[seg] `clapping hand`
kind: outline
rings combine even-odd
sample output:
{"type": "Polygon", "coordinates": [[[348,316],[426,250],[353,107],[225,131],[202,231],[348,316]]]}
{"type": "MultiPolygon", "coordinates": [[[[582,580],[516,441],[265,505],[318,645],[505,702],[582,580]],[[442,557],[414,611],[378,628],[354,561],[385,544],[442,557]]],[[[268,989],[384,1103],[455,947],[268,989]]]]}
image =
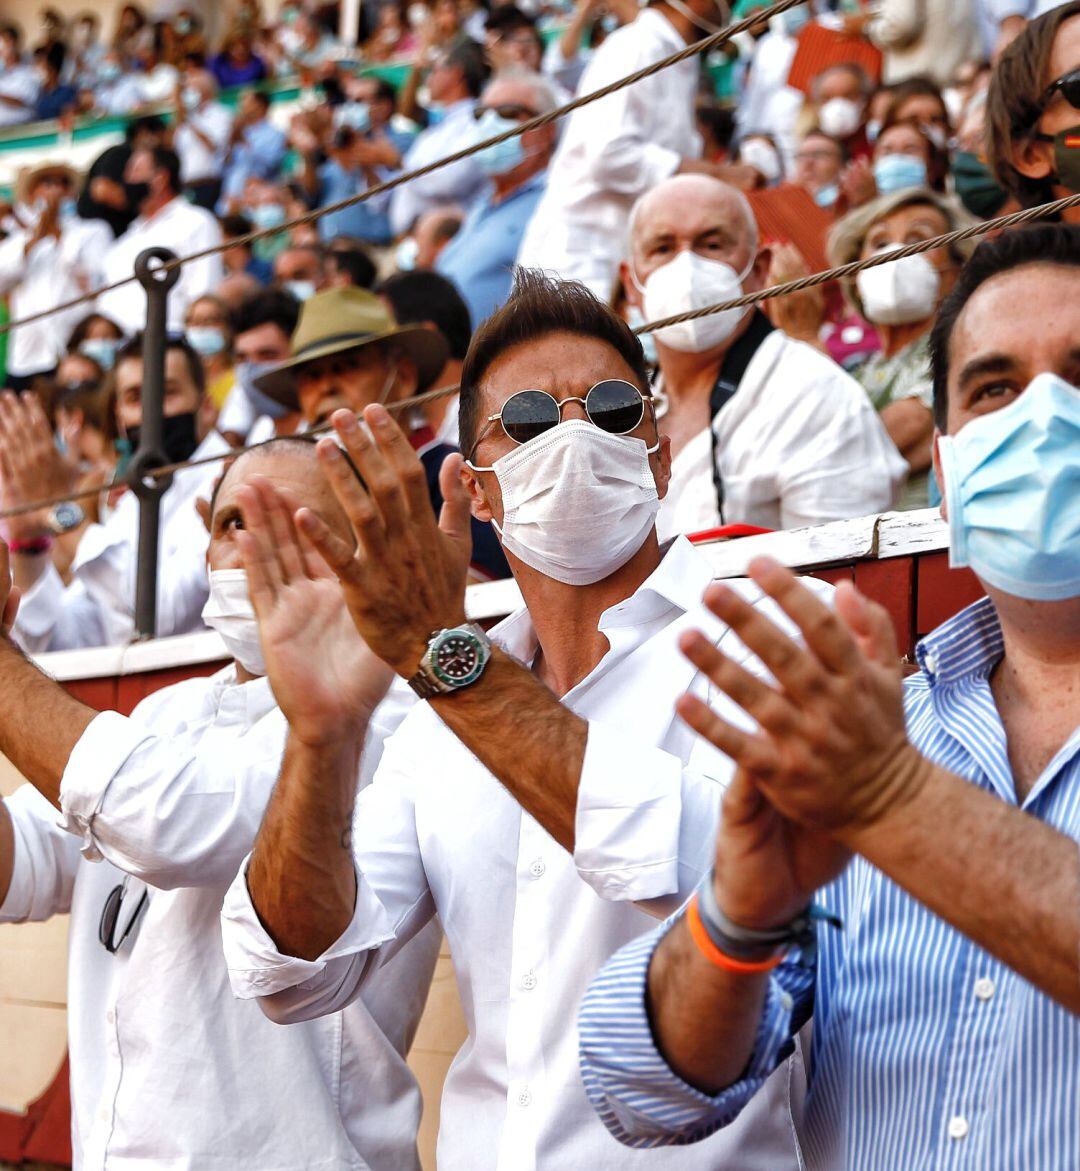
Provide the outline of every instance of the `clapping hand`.
{"type": "Polygon", "coordinates": [[[12,584],[9,552],[6,544],[0,541],[0,637],[5,639],[9,638],[17,616],[20,597],[20,591],[12,584]]]}
{"type": "Polygon", "coordinates": [[[445,502],[438,523],[433,514],[425,470],[407,438],[383,406],[373,405],[364,410],[365,429],[351,411],[337,410],[330,421],[363,480],[361,485],[334,439],[322,439],[318,449],[320,461],[355,534],[355,547],[334,532],[308,508],[299,510],[296,523],[340,580],[354,624],[369,647],[398,674],[409,679],[417,670],[432,632],[460,624],[465,618],[465,586],[471,551],[469,500],[460,479],[461,456],[449,456],[441,469],[440,485],[445,502]]]}
{"type": "Polygon", "coordinates": [[[716,583],[705,593],[706,604],[758,657],[776,680],[769,684],[732,661],[699,632],[684,634],[680,644],[687,657],[759,724],[755,732],[734,727],[696,696],[681,697],[677,710],[693,729],[734,760],[740,772],[725,803],[735,809],[743,831],[734,847],[721,829],[720,853],[740,849],[763,858],[761,873],[779,863],[786,874],[771,896],[754,895],[749,878],[739,882],[737,865],[726,869],[718,857],[718,887],[726,892],[720,903],[739,922],[783,921],[821,885],[843,869],[849,849],[857,849],[860,832],[917,798],[929,766],[906,738],[900,659],[889,615],[846,582],[837,588],[835,610],[829,608],[778,563],[762,557],[750,566],[750,576],[799,628],[806,645],[800,645],[732,591],[716,583]]]}
{"type": "Polygon", "coordinates": [[[261,477],[255,477],[237,493],[245,528],[235,534],[247,575],[249,592],[258,622],[267,675],[276,698],[295,736],[310,746],[324,745],[350,735],[358,726],[362,729],[392,682],[392,672],[363,644],[349,615],[340,585],[313,549],[306,546],[292,521],[296,504],[261,477]]]}
{"type": "MultiPolygon", "coordinates": [[[[79,470],[73,460],[64,458],[57,449],[48,420],[36,396],[28,393],[21,398],[6,390],[0,396],[0,504],[5,510],[20,508],[37,500],[69,494],[76,488],[79,470]]],[[[8,541],[33,540],[48,534],[47,508],[5,519],[4,534],[8,541]]]]}

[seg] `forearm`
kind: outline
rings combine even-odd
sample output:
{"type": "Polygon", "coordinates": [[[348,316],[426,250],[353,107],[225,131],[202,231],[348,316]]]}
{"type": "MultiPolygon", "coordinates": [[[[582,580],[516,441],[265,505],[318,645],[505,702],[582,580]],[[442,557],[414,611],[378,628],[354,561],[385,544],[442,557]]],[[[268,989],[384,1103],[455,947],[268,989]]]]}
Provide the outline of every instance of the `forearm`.
{"type": "Polygon", "coordinates": [[[749,1064],[764,1005],[768,976],[735,974],[724,971],[705,959],[694,945],[684,916],[665,936],[653,958],[648,975],[648,1005],[656,1044],[674,1073],[699,1090],[714,1095],[739,1080],[749,1064]]]}
{"type": "Polygon", "coordinates": [[[558,843],[573,853],[578,791],[589,725],[563,705],[526,668],[496,648],[480,682],[453,695],[432,699],[432,707],[443,721],[494,775],[528,814],[535,818],[558,843]]]}
{"type": "Polygon", "coordinates": [[[46,799],[59,808],[60,782],[69,757],[89,724],[98,713],[74,699],[30,662],[6,636],[0,641],[0,752],[46,799]]]}
{"type": "Polygon", "coordinates": [[[346,930],[355,908],[356,883],[351,831],[364,729],[340,741],[313,748],[291,734],[286,746],[281,772],[253,850],[247,877],[251,901],[264,927],[280,953],[314,961],[346,930]]]}
{"type": "Polygon", "coordinates": [[[924,779],[915,798],[867,828],[844,834],[845,842],[941,918],[1074,1013],[1080,1013],[1080,848],[1076,841],[940,767],[926,763],[924,779]]]}

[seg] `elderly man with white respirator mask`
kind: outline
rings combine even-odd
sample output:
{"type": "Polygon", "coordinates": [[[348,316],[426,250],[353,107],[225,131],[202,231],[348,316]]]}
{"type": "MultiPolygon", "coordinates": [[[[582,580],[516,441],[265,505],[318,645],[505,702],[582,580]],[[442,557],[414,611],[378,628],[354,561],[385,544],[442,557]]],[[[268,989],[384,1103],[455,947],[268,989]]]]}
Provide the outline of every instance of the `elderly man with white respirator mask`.
{"type": "MultiPolygon", "coordinates": [[[[405,1060],[428,990],[438,945],[437,928],[424,933],[367,985],[364,1000],[325,1020],[283,1030],[231,996],[222,950],[219,913],[223,894],[256,833],[280,768],[287,728],[275,695],[285,684],[268,677],[237,536],[260,520],[240,510],[244,487],[262,479],[346,538],[349,525],[319,469],[312,441],[281,438],[239,456],[223,475],[211,505],[206,621],[220,633],[233,662],[209,678],[190,679],[153,693],[128,716],[86,708],[21,655],[8,636],[18,600],[10,591],[6,549],[0,543],[0,750],[30,782],[0,805],[0,922],[27,922],[69,912],[69,1013],[75,1168],[81,1171],[127,1166],[297,1171],[319,1166],[419,1171],[416,1138],[421,1108],[419,1090],[405,1060]]],[[[365,766],[374,769],[384,740],[413,702],[406,688],[384,700],[392,674],[363,647],[346,656],[339,632],[353,629],[336,581],[324,574],[317,623],[295,603],[284,635],[271,631],[295,656],[320,662],[323,681],[357,707],[378,707],[370,724],[365,766]]]]}
{"type": "MultiPolygon", "coordinates": [[[[477,331],[461,371],[460,433],[463,451],[442,465],[444,508],[438,524],[430,510],[416,456],[382,405],[368,406],[362,427],[351,412],[336,411],[332,423],[367,487],[360,487],[333,439],[321,440],[318,452],[357,534],[356,547],[333,536],[318,519],[260,489],[257,504],[276,517],[274,547],[240,533],[271,679],[291,728],[283,769],[255,846],[224,902],[223,936],[234,989],[280,1021],[308,1020],[346,1005],[436,913],[448,935],[470,1031],[444,1085],[438,1165],[480,1171],[588,1167],[592,1171],[787,1171],[798,1166],[788,1108],[802,1066],[781,1069],[756,1108],[729,1137],[686,1151],[644,1155],[620,1149],[590,1110],[578,1072],[574,1016],[582,991],[608,955],[680,904],[710,863],[711,829],[731,768],[723,754],[693,749],[694,737],[674,718],[673,702],[700,679],[677,649],[684,626],[707,622],[711,637],[755,673],[757,665],[700,605],[711,566],[684,538],[661,547],[653,523],[668,482],[669,441],[657,430],[642,349],[623,321],[579,284],[553,281],[526,269],[508,302],[477,331]],[[326,666],[312,659],[280,672],[267,630],[313,591],[320,557],[341,580],[357,632],[423,699],[387,744],[373,784],[356,796],[356,760],[364,755],[362,720],[317,679],[326,666]],[[465,617],[470,514],[494,522],[526,605],[488,633],[465,617]]],[[[738,581],[731,586],[755,608],[764,601],[758,590],[738,581]]]]}
{"type": "MultiPolygon", "coordinates": [[[[658,415],[671,442],[671,484],[656,523],[661,537],[706,530],[725,523],[744,523],[776,530],[882,512],[891,507],[904,481],[906,466],[857,383],[825,355],[775,329],[759,309],[730,309],[654,332],[660,374],[655,388],[658,415]]],[[[636,204],[631,218],[630,255],[620,271],[628,301],[650,321],[738,298],[766,285],[770,251],[759,247],[756,220],[744,196],[733,187],[709,176],[677,176],[653,189],[636,204]]]]}

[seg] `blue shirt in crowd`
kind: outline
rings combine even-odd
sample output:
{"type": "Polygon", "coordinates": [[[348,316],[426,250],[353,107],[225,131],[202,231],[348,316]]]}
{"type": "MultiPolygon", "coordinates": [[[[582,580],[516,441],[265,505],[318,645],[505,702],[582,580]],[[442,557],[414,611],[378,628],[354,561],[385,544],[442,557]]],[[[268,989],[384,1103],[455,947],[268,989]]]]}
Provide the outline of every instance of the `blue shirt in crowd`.
{"type": "MultiPolygon", "coordinates": [[[[813,1017],[810,1079],[799,1136],[806,1167],[812,1171],[887,1171],[928,1167],[982,1171],[1059,1171],[1080,1166],[1080,1020],[924,907],[862,858],[856,858],[843,876],[818,896],[824,908],[843,919],[843,931],[820,927],[817,971],[787,961],[773,972],[755,1044],[744,1078],[713,1098],[692,1088],[672,1072],[654,1045],[644,1001],[648,962],[669,924],[618,952],[596,979],[581,1008],[580,1027],[583,1076],[590,1099],[611,1132],[637,1148],[693,1142],[730,1123],[792,1049],[795,1032],[813,1017]]],[[[906,683],[909,738],[926,756],[1011,806],[1017,802],[1004,731],[988,682],[1003,653],[1002,634],[993,605],[984,598],[924,640],[918,651],[922,672],[906,683]]],[[[1021,809],[1072,838],[1080,838],[1080,733],[1078,728],[1028,793],[1021,809]]]]}
{"type": "Polygon", "coordinates": [[[495,202],[493,190],[483,193],[472,206],[459,231],[443,250],[436,263],[436,270],[454,282],[469,307],[473,328],[477,327],[507,300],[512,287],[514,265],[525,229],[542,195],[546,182],[546,173],[541,173],[528,180],[503,199],[495,202]]]}
{"type": "MultiPolygon", "coordinates": [[[[376,245],[384,245],[392,242],[393,236],[388,216],[390,196],[388,192],[321,218],[317,223],[320,239],[327,241],[339,236],[346,236],[376,245]]],[[[337,160],[331,159],[320,166],[318,202],[321,206],[351,197],[370,185],[363,169],[345,170],[337,160]]],[[[387,127],[382,131],[403,158],[414,139],[412,134],[387,127]]],[[[377,168],[378,179],[382,182],[396,172],[387,168],[377,168]]]]}
{"type": "Polygon", "coordinates": [[[50,91],[41,91],[36,103],[34,116],[38,120],[54,119],[60,117],[66,109],[75,105],[78,97],[76,89],[72,85],[66,84],[60,84],[50,91]]]}
{"type": "Polygon", "coordinates": [[[254,178],[271,181],[277,179],[287,148],[286,136],[268,121],[264,120],[246,127],[242,138],[232,149],[225,164],[219,210],[223,212],[228,199],[241,197],[249,179],[254,178]]]}

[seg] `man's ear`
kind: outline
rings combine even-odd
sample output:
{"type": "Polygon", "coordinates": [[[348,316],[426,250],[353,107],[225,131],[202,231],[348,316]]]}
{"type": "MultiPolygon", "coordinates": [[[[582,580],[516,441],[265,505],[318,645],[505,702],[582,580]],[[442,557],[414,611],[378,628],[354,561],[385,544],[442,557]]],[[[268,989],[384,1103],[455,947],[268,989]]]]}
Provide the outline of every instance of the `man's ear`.
{"type": "Polygon", "coordinates": [[[388,401],[395,402],[413,397],[417,392],[419,380],[419,374],[415,361],[410,357],[400,354],[395,357],[396,367],[396,373],[394,382],[391,388],[388,401]]]}
{"type": "Polygon", "coordinates": [[[643,294],[632,279],[630,263],[624,260],[619,265],[619,275],[623,290],[628,304],[643,311],[643,294]]]}
{"type": "Polygon", "coordinates": [[[480,476],[463,464],[460,471],[461,480],[469,496],[471,514],[478,521],[482,523],[490,522],[493,516],[493,512],[482,485],[480,476]]]}
{"type": "Polygon", "coordinates": [[[203,396],[196,413],[196,430],[200,441],[213,430],[218,418],[219,411],[210,394],[206,392],[203,396]]]}
{"type": "Polygon", "coordinates": [[[750,286],[750,290],[756,292],[768,286],[773,254],[771,246],[762,246],[759,250],[745,284],[750,286]]]}
{"type": "Polygon", "coordinates": [[[1052,177],[1055,171],[1054,158],[1054,148],[1052,144],[1038,141],[1029,136],[1018,144],[1014,144],[1011,161],[1016,171],[1028,178],[1035,180],[1042,180],[1052,177]]]}
{"type": "Polygon", "coordinates": [[[671,441],[669,435],[659,434],[659,448],[652,458],[654,462],[654,475],[659,499],[663,500],[666,496],[669,488],[671,476],[671,441]]]}

